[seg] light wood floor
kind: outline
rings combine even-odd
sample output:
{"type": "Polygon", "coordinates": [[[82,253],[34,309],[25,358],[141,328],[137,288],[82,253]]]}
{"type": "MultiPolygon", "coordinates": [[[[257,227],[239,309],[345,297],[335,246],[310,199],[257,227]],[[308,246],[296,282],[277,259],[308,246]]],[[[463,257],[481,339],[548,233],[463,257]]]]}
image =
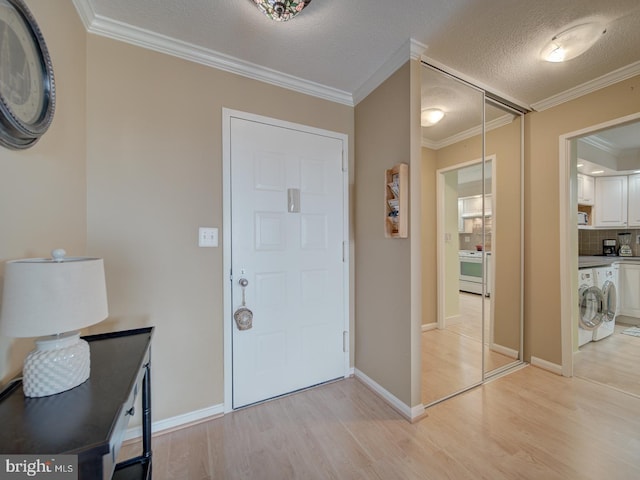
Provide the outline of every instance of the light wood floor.
{"type": "MultiPolygon", "coordinates": [[[[460,315],[455,321],[447,323],[446,329],[434,329],[422,333],[422,401],[426,405],[480,382],[482,378],[482,333],[482,296],[460,292],[460,315]]],[[[490,350],[488,346],[484,349],[485,355],[485,368],[488,372],[512,363],[514,359],[490,350]]],[[[488,299],[484,302],[485,312],[484,338],[489,340],[489,327],[490,303],[488,299]]]]}
{"type": "MultiPolygon", "coordinates": [[[[153,437],[153,480],[247,479],[254,480],[319,479],[351,479],[374,480],[449,479],[616,480],[640,478],[640,399],[578,378],[565,378],[529,366],[429,408],[427,417],[411,425],[356,379],[343,380],[232,413],[220,418],[174,432],[153,437]]],[[[131,454],[136,445],[126,447],[131,454]]]]}
{"type": "Polygon", "coordinates": [[[612,335],[596,342],[591,342],[580,347],[579,352],[574,355],[574,375],[580,377],[607,385],[635,395],[640,397],[640,338],[620,333],[631,325],[616,324],[612,335]]]}

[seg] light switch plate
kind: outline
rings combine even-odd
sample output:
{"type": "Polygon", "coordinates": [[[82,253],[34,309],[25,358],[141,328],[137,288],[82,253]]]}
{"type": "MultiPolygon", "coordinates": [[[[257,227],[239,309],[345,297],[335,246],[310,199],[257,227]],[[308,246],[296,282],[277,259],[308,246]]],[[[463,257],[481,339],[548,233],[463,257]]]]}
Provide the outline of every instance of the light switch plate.
{"type": "Polygon", "coordinates": [[[212,227],[199,227],[199,232],[198,247],[218,247],[218,228],[212,227]]]}

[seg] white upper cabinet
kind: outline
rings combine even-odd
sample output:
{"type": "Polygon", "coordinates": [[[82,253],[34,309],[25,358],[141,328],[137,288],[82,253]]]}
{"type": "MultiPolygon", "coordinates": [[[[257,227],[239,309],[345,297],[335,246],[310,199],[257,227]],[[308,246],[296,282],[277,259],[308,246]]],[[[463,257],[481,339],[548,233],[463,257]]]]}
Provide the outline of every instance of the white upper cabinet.
{"type": "Polygon", "coordinates": [[[577,176],[577,182],[578,204],[587,205],[594,205],[595,197],[595,178],[590,176],[578,173],[577,176]]]}
{"type": "Polygon", "coordinates": [[[627,227],[628,212],[627,208],[628,204],[628,185],[627,176],[611,176],[609,177],[597,177],[595,180],[595,227],[627,227]]]}
{"type": "Polygon", "coordinates": [[[636,174],[628,176],[628,226],[636,227],[640,226],[640,174],[636,174]]]}
{"type": "Polygon", "coordinates": [[[492,213],[492,195],[486,194],[484,202],[484,216],[483,213],[483,207],[482,196],[478,195],[469,197],[461,197],[459,200],[459,209],[462,217],[473,217],[490,216],[492,213]]]}

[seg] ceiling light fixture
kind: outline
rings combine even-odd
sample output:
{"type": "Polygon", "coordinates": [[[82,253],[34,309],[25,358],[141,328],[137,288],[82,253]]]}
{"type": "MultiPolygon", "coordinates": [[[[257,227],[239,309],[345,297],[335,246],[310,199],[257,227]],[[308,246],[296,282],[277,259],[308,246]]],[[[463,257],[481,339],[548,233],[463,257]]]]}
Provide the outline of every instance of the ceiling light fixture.
{"type": "Polygon", "coordinates": [[[312,0],[284,0],[280,1],[276,0],[252,0],[256,5],[265,15],[273,20],[282,22],[287,21],[298,15],[312,0]]]}
{"type": "Polygon", "coordinates": [[[421,117],[421,126],[426,127],[432,126],[436,124],[441,121],[445,114],[441,109],[435,108],[430,108],[428,109],[422,110],[421,117]]]}
{"type": "Polygon", "coordinates": [[[595,170],[590,173],[593,175],[600,174],[604,173],[604,170],[595,170]]]}
{"type": "Polygon", "coordinates": [[[591,22],[574,26],[554,36],[551,40],[540,52],[542,59],[549,62],[563,62],[574,58],[585,52],[596,43],[599,38],[606,33],[606,28],[603,28],[600,24],[591,22]]]}

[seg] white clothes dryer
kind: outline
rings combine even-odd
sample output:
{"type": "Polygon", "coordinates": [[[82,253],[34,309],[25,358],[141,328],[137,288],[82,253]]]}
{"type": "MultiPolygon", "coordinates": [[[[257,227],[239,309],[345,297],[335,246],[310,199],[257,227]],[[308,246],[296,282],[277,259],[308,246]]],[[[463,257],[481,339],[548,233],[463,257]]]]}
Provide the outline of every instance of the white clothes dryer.
{"type": "Polygon", "coordinates": [[[579,291],[578,299],[579,303],[578,338],[578,345],[582,346],[593,340],[593,331],[599,327],[603,321],[603,300],[602,291],[597,287],[593,268],[578,269],[579,291]]]}
{"type": "Polygon", "coordinates": [[[596,268],[594,269],[595,281],[596,286],[601,290],[603,298],[603,311],[602,322],[600,326],[593,330],[593,340],[597,341],[609,336],[614,332],[615,320],[618,311],[617,292],[618,264],[612,266],[596,268]]]}

